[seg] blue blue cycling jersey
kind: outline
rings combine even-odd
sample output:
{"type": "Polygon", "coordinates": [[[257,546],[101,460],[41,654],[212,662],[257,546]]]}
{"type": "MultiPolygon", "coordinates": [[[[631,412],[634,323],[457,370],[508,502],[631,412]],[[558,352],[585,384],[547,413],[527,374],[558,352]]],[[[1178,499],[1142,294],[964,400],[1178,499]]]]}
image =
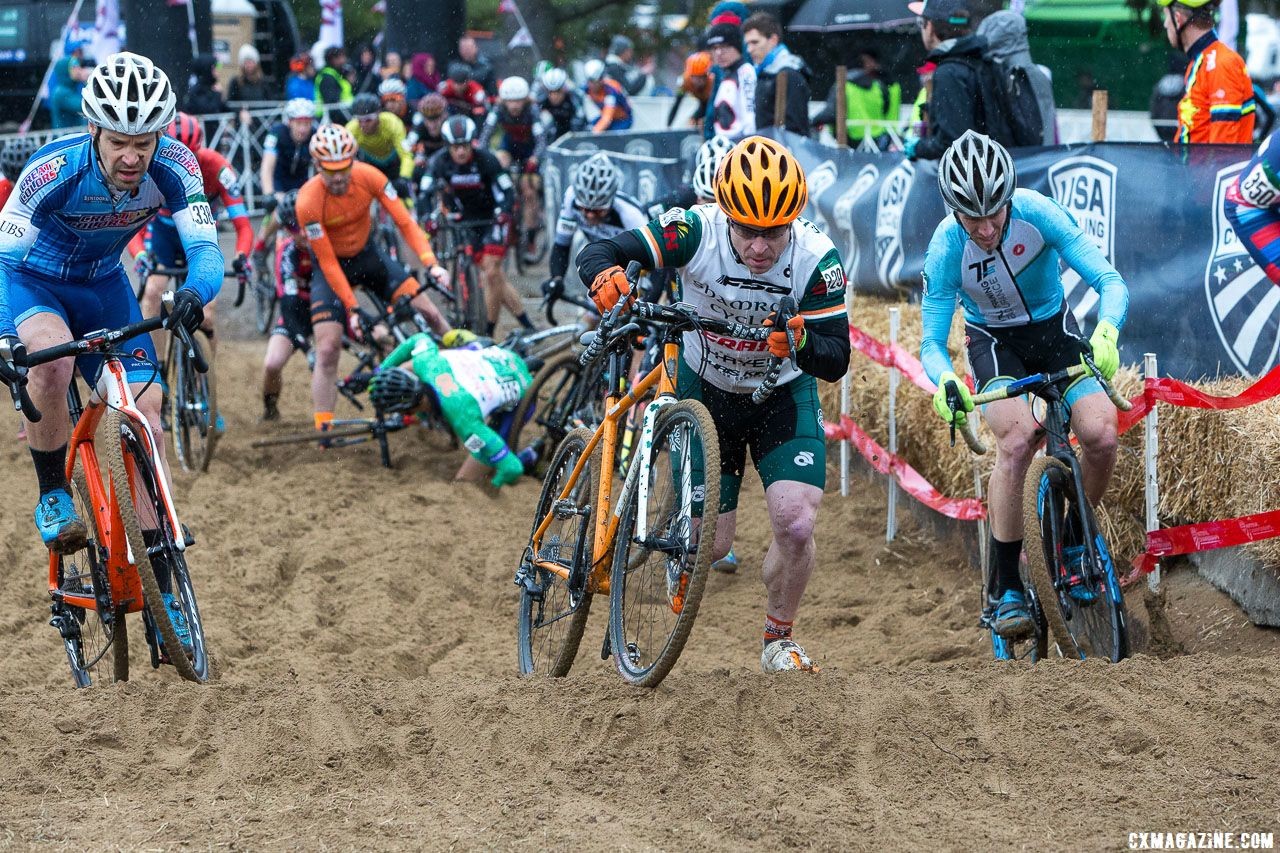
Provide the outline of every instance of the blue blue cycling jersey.
{"type": "Polygon", "coordinates": [[[966,323],[987,328],[1015,327],[1049,319],[1063,309],[1064,292],[1060,276],[1060,261],[1065,260],[1100,296],[1099,317],[1120,329],[1128,309],[1128,289],[1120,275],[1064,208],[1054,200],[1032,190],[1020,189],[1015,191],[1003,241],[994,253],[986,252],[971,240],[954,216],[946,218],[936,229],[925,255],[921,359],[928,376],[935,382],[943,372],[954,369],[946,345],[957,298],[962,302],[966,323]]]}
{"type": "Polygon", "coordinates": [[[107,185],[88,133],[65,137],[45,145],[29,160],[0,216],[0,334],[16,335],[15,320],[9,298],[11,278],[34,276],[56,287],[61,284],[92,287],[101,284],[105,291],[116,292],[117,276],[122,272],[121,253],[132,236],[163,207],[172,211],[190,270],[185,286],[194,289],[206,304],[215,297],[223,281],[224,263],[211,210],[204,193],[197,157],[178,141],[163,135],[144,178],[136,192],[120,192],[107,185]]]}

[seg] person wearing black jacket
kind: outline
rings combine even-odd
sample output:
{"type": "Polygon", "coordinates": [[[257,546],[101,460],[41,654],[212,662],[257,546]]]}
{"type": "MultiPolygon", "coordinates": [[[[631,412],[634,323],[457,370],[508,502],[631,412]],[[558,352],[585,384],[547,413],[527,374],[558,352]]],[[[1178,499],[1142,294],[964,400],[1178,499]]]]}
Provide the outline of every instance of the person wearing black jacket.
{"type": "Polygon", "coordinates": [[[482,86],[489,98],[497,98],[497,85],[494,67],[488,58],[480,54],[476,40],[470,36],[463,36],[458,43],[458,51],[459,59],[471,68],[471,78],[482,86]]]}
{"type": "Polygon", "coordinates": [[[983,98],[996,99],[996,93],[984,93],[980,72],[987,46],[986,40],[972,34],[970,10],[965,0],[926,0],[907,4],[910,10],[921,17],[921,38],[929,52],[927,60],[937,64],[933,79],[933,92],[928,105],[928,119],[925,137],[908,140],[904,154],[912,159],[938,159],[958,137],[970,129],[990,135],[1003,143],[1008,142],[997,129],[987,127],[982,108],[983,98]]]}
{"type": "Polygon", "coordinates": [[[778,124],[774,115],[778,75],[785,70],[787,90],[786,112],[783,123],[785,130],[804,136],[810,135],[808,104],[811,97],[810,77],[812,72],[800,57],[790,51],[781,41],[781,29],[777,20],[771,14],[760,12],[750,16],[743,24],[744,45],[757,71],[755,111],[757,130],[778,124]]]}

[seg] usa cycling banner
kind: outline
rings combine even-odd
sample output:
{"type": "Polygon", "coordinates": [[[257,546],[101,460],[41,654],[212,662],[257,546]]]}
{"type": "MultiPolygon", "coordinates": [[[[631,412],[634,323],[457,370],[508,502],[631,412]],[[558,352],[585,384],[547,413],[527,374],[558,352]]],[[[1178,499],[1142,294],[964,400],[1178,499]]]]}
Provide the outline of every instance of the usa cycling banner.
{"type": "Polygon", "coordinates": [[[619,139],[619,134],[571,134],[563,137],[548,149],[542,168],[547,214],[552,224],[559,212],[566,192],[579,165],[599,150],[606,150],[611,156],[615,165],[623,174],[622,191],[639,202],[642,208],[646,208],[663,195],[682,184],[688,178],[685,162],[675,157],[657,157],[621,152],[587,143],[566,148],[561,144],[569,141],[619,139]]]}

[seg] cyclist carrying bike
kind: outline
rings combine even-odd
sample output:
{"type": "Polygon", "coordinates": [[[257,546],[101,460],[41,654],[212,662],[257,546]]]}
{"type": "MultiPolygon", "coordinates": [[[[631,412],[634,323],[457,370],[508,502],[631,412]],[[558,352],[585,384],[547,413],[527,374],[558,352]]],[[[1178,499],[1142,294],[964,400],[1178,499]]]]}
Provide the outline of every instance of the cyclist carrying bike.
{"type": "Polygon", "coordinates": [[[413,158],[406,141],[406,132],[403,122],[390,112],[383,111],[378,96],[370,94],[361,94],[353,100],[351,109],[354,116],[345,127],[356,141],[359,161],[372,165],[382,172],[403,200],[412,201],[411,182],[413,171],[413,158]]]}
{"type": "Polygon", "coordinates": [[[283,386],[283,369],[295,352],[309,353],[311,349],[312,328],[311,307],[311,282],[314,264],[305,232],[298,223],[296,208],[298,192],[294,190],[284,194],[276,210],[283,237],[277,244],[275,270],[275,285],[280,307],[279,315],[269,337],[263,368],[263,421],[279,420],[278,400],[283,386]]]}
{"type": "Polygon", "coordinates": [[[370,164],[355,162],[356,142],[344,126],[327,124],[316,130],[309,147],[319,173],[300,189],[296,204],[297,216],[316,261],[311,290],[311,314],[317,359],[311,383],[316,430],[329,429],[337,396],[336,381],[344,318],[351,337],[362,338],[362,324],[376,321],[359,308],[352,284],[375,290],[389,303],[406,295],[438,334],[444,335],[450,327],[407,268],[388,257],[372,234],[371,206],[375,201],[393,220],[407,244],[438,284],[447,285],[449,275],[438,263],[426,236],[414,221],[384,175],[370,164]]]}
{"type": "MultiPolygon", "coordinates": [[[[90,73],[81,97],[89,132],[61,137],[40,149],[23,171],[16,191],[0,215],[0,335],[14,356],[0,359],[0,380],[25,385],[43,418],[26,426],[39,488],[35,522],[45,544],[56,553],[69,554],[84,547],[87,531],[72,502],[66,477],[67,443],[72,432],[66,394],[76,368],[92,383],[103,360],[101,355],[64,359],[29,369],[19,366],[27,350],[40,350],[101,328],[116,328],[142,320],[142,314],[119,256],[130,238],[164,207],[169,211],[188,261],[189,276],[176,293],[168,324],[194,332],[222,283],[224,262],[195,153],[164,133],[176,114],[176,99],[166,75],[145,57],[125,52],[110,55],[90,73]]],[[[163,454],[155,349],[149,336],[141,335],[120,346],[130,386],[163,454]]],[[[159,542],[157,529],[142,531],[149,545],[159,542]]],[[[167,597],[168,570],[155,566],[167,597]]]]}
{"type": "Polygon", "coordinates": [[[0,209],[6,203],[25,165],[32,155],[39,149],[40,145],[34,138],[23,136],[6,141],[0,155],[0,209]]]}
{"type": "MultiPolygon", "coordinates": [[[[1035,373],[1058,371],[1080,361],[1082,352],[1090,352],[1103,377],[1109,380],[1119,367],[1118,335],[1127,314],[1128,292],[1124,280],[1060,204],[1034,191],[1016,188],[1016,173],[1010,154],[994,140],[970,130],[953,143],[939,161],[939,191],[953,215],[939,224],[927,249],[924,267],[921,360],[930,379],[938,386],[933,406],[943,421],[963,420],[973,407],[970,389],[956,374],[946,344],[958,297],[964,310],[968,357],[978,392],[985,393],[1035,373]],[[1100,295],[1099,319],[1088,342],[1083,338],[1065,299],[1059,272],[1063,260],[1100,295]],[[947,400],[948,388],[960,396],[962,411],[952,412],[947,400]]],[[[993,568],[991,628],[1011,641],[1028,637],[1035,630],[1018,569],[1023,542],[1022,493],[1027,470],[1043,438],[1026,399],[1019,397],[984,405],[984,416],[996,438],[997,454],[988,490],[993,568]]],[[[1117,412],[1094,377],[1080,377],[1064,394],[1071,411],[1071,427],[1080,442],[1085,490],[1094,506],[1102,499],[1114,467],[1117,438],[1117,412]]],[[[1068,566],[1085,558],[1083,546],[1075,545],[1064,558],[1068,566]]],[[[1082,587],[1072,590],[1072,596],[1093,594],[1082,587]]]]}
{"type": "Polygon", "coordinates": [[[575,171],[572,185],[565,194],[558,220],[549,261],[550,280],[543,289],[553,291],[562,289],[564,276],[568,269],[574,236],[580,230],[588,243],[614,237],[623,232],[641,227],[650,220],[639,203],[620,192],[622,176],[606,153],[598,152],[583,162],[575,171]]]}
{"type": "MultiPolygon", "coordinates": [[[[240,179],[235,171],[219,152],[203,146],[203,131],[201,121],[184,113],[178,113],[166,133],[194,153],[203,183],[203,195],[212,206],[220,201],[236,231],[236,255],[232,265],[234,273],[250,276],[253,268],[249,257],[254,241],[253,229],[241,194],[240,179]]],[[[140,300],[144,316],[154,316],[159,310],[160,300],[169,283],[169,276],[150,273],[158,266],[171,268],[185,263],[184,244],[170,212],[163,208],[152,221],[130,241],[129,250],[135,259],[137,272],[144,278],[144,291],[140,300]]],[[[216,350],[214,300],[205,305],[203,327],[208,337],[211,350],[216,350]]],[[[220,433],[223,429],[223,419],[218,412],[215,426],[220,433]]],[[[152,334],[157,346],[163,341],[163,331],[152,334]]]]}
{"type": "Polygon", "coordinates": [[[517,482],[524,472],[524,463],[507,445],[503,434],[489,426],[488,419],[495,414],[511,414],[533,380],[522,358],[500,346],[472,343],[459,348],[441,349],[429,335],[419,333],[402,342],[383,362],[369,387],[371,401],[384,412],[407,412],[424,410],[443,419],[471,456],[455,476],[455,480],[476,480],[485,467],[495,469],[491,482],[496,488],[517,482]]]}
{"type": "Polygon", "coordinates": [[[534,327],[520,298],[506,277],[501,264],[507,247],[514,188],[513,183],[493,153],[475,147],[477,134],[475,122],[465,116],[453,116],[446,121],[442,132],[449,147],[435,155],[429,164],[425,188],[426,196],[438,194],[440,207],[446,215],[457,220],[492,220],[492,227],[474,229],[467,235],[478,258],[487,315],[487,326],[483,333],[491,336],[504,306],[525,329],[534,327]]]}
{"type": "Polygon", "coordinates": [[[499,87],[497,103],[488,114],[479,137],[482,144],[487,144],[497,131],[501,136],[496,155],[503,169],[510,169],[515,165],[521,168],[518,187],[523,203],[521,208],[523,233],[533,235],[540,224],[541,217],[540,188],[538,181],[539,147],[536,133],[538,113],[532,101],[528,82],[518,75],[504,78],[499,87]]]}
{"type": "Polygon", "coordinates": [[[681,297],[702,315],[756,326],[772,324],[777,302],[783,295],[795,297],[801,313],[759,343],[694,332],[684,334],[678,380],[679,396],[703,401],[716,424],[720,447],[720,513],[712,559],[726,556],[735,535],[737,499],[748,451],[763,482],[774,539],[762,566],[767,595],[761,667],[766,672],[818,669],[792,635],[800,601],[815,564],[814,526],[825,483],[825,444],[816,380],[837,381],[847,371],[850,347],[844,299],[845,277],[839,255],[831,240],[800,215],[807,202],[806,178],[797,159],[779,143],[757,136],[740,141],[726,156],[716,185],[717,203],[670,211],[645,226],[587,246],[578,257],[579,271],[601,312],[632,296],[623,266],[633,260],[651,269],[667,266],[680,268],[681,297]],[[774,394],[758,406],[750,398],[769,368],[770,357],[788,358],[794,350],[796,363],[784,366],[774,394]]]}
{"type": "Polygon", "coordinates": [[[277,232],[278,218],[273,209],[285,193],[299,189],[312,174],[312,163],[308,145],[315,128],[314,103],[310,98],[295,98],[287,102],[283,110],[283,122],[274,125],[264,138],[262,159],[259,174],[262,191],[268,210],[262,221],[259,234],[254,246],[255,268],[265,268],[267,261],[267,247],[277,232]]]}

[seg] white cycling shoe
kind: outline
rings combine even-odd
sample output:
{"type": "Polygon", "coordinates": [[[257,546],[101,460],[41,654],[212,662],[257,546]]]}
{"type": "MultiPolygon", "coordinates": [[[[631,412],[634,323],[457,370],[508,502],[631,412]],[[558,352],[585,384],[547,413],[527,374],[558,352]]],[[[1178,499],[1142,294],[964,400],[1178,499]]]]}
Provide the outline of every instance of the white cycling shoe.
{"type": "Polygon", "coordinates": [[[816,673],[820,671],[818,666],[814,664],[799,644],[789,639],[779,639],[768,643],[764,648],[761,658],[761,666],[764,673],[772,673],[794,671],[816,673]]]}

